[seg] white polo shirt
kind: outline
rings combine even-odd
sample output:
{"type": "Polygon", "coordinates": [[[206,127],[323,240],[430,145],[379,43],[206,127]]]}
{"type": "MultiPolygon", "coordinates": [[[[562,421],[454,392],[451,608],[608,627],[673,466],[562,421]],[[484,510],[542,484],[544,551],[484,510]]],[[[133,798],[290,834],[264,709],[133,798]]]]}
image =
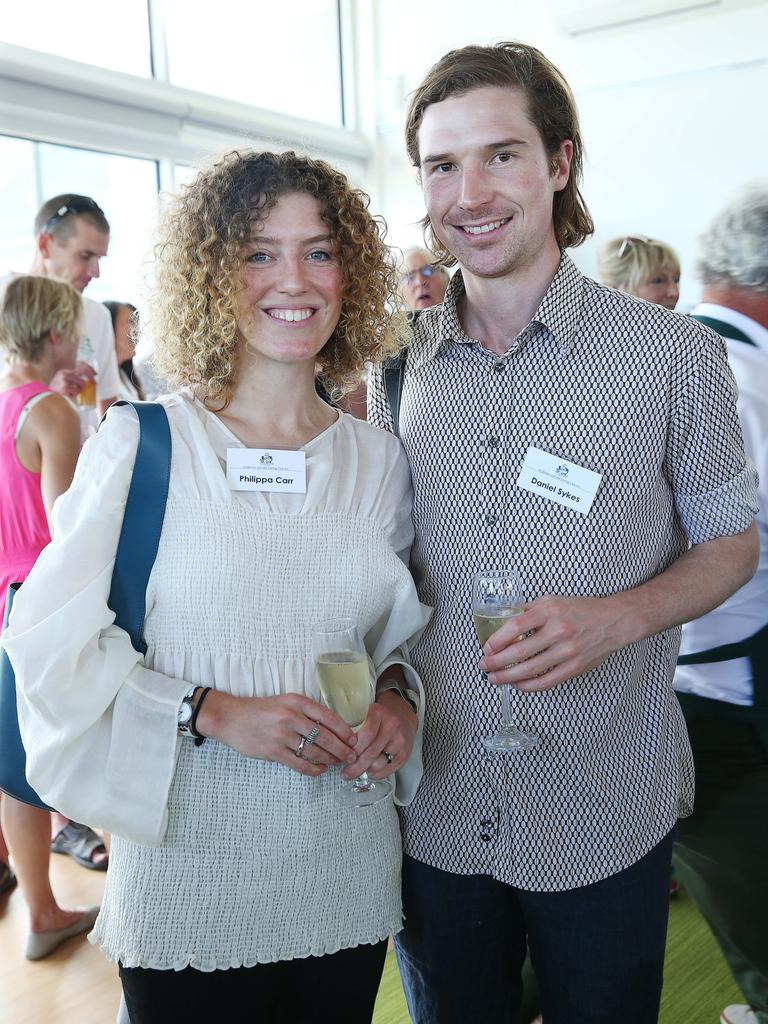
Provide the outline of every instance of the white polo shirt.
{"type": "MultiPolygon", "coordinates": [[[[725,339],[731,368],[739,388],[737,407],[744,437],[745,450],[754,463],[760,478],[758,497],[760,510],[756,519],[760,540],[760,556],[758,568],[753,578],[715,610],[683,627],[680,654],[695,653],[749,638],[768,622],[768,330],[747,316],[722,306],[702,303],[692,310],[692,314],[709,317],[731,325],[749,337],[754,346],[738,340],[725,339]]],[[[748,658],[741,658],[718,663],[678,666],[674,678],[674,688],[681,692],[742,705],[751,705],[753,701],[752,673],[748,658]]]]}
{"type": "Polygon", "coordinates": [[[119,393],[120,381],[115,351],[115,340],[110,313],[102,303],[82,295],[85,314],[85,332],[93,348],[97,363],[97,378],[96,387],[97,397],[100,401],[114,397],[119,393]]]}
{"type": "MultiPolygon", "coordinates": [[[[94,352],[97,373],[96,380],[96,394],[99,401],[117,397],[120,392],[120,379],[115,350],[115,340],[110,313],[103,303],[91,299],[83,295],[85,323],[85,334],[94,352]]],[[[100,416],[97,408],[86,408],[78,406],[83,439],[94,433],[98,425],[100,416]]]]}

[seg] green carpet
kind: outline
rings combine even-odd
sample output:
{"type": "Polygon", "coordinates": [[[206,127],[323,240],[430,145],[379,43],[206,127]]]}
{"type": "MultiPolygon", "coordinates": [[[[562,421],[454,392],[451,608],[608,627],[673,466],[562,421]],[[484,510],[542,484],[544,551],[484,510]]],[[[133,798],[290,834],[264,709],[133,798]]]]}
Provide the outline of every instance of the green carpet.
{"type": "MultiPolygon", "coordinates": [[[[682,891],[671,903],[665,970],[665,982],[662,998],[660,1024],[718,1024],[720,1011],[728,1004],[744,1001],[707,926],[686,894],[682,891]]],[[[374,1015],[374,1024],[410,1024],[394,954],[389,952],[374,1015]]]]}

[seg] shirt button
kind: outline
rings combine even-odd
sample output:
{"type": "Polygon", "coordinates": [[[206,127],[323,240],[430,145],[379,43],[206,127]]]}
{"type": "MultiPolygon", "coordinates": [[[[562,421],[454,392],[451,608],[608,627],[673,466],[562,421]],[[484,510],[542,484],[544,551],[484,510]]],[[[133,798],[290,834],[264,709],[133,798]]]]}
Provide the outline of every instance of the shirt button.
{"type": "Polygon", "coordinates": [[[488,447],[492,449],[498,448],[500,445],[500,438],[496,436],[489,436],[487,440],[488,447]]]}
{"type": "Polygon", "coordinates": [[[487,513],[485,517],[485,521],[486,525],[491,526],[495,526],[498,522],[498,516],[493,513],[487,513]]]}
{"type": "Polygon", "coordinates": [[[494,822],[488,819],[483,819],[480,823],[480,841],[487,842],[491,841],[494,822]]]}
{"type": "Polygon", "coordinates": [[[505,370],[505,366],[502,361],[498,361],[493,365],[494,372],[499,373],[503,373],[505,370]]]}

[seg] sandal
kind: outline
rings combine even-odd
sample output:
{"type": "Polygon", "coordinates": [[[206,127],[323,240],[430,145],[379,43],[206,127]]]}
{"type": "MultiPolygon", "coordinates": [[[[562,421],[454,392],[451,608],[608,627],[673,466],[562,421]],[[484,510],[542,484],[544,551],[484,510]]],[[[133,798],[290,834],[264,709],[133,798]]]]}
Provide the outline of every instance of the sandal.
{"type": "Polygon", "coordinates": [[[0,897],[9,892],[17,885],[17,879],[14,873],[8,864],[0,859],[0,897]]]}
{"type": "Polygon", "coordinates": [[[86,825],[71,821],[51,840],[51,850],[56,853],[69,855],[80,865],[91,870],[104,871],[108,868],[108,858],[95,864],[92,858],[94,853],[107,850],[102,840],[91,828],[86,825]]]}

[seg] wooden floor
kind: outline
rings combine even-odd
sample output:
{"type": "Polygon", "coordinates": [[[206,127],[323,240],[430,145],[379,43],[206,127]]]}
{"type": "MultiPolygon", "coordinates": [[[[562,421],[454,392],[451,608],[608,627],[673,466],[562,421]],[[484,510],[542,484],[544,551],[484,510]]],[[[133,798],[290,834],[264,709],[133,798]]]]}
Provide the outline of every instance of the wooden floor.
{"type": "MultiPolygon", "coordinates": [[[[114,1024],[120,997],[120,987],[115,966],[83,936],[74,937],[63,944],[49,957],[37,962],[28,962],[23,953],[28,930],[28,918],[21,894],[17,887],[10,895],[0,898],[0,1024],[114,1024]]],[[[82,868],[67,856],[51,855],[51,875],[54,891],[60,905],[69,908],[95,905],[100,902],[106,874],[82,868]]]]}
{"type": "MultiPolygon", "coordinates": [[[[69,940],[47,959],[32,964],[22,956],[27,932],[27,916],[19,889],[0,899],[0,1024],[114,1024],[120,993],[116,969],[83,935],[69,940]]],[[[720,1010],[729,1003],[743,1001],[709,930],[684,892],[672,903],[660,1024],[717,1024],[720,1010]]],[[[88,906],[99,902],[106,875],[81,868],[68,857],[52,855],[51,874],[56,894],[63,906],[88,906]]],[[[393,953],[389,953],[373,1024],[409,1024],[393,953]]]]}

